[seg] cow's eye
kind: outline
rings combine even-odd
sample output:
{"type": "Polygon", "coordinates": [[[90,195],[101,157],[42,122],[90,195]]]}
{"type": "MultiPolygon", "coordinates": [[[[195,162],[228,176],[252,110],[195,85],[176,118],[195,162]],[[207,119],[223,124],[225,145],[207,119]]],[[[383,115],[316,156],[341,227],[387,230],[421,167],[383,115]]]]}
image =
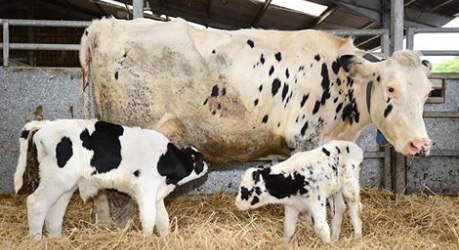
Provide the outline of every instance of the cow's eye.
{"type": "Polygon", "coordinates": [[[388,87],[388,92],[393,93],[395,91],[394,88],[390,87],[388,87]]]}

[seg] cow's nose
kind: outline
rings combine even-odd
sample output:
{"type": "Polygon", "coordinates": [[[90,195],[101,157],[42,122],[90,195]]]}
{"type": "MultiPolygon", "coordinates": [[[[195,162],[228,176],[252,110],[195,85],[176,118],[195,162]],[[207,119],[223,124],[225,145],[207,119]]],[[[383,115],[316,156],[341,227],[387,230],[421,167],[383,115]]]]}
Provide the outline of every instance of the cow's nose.
{"type": "Polygon", "coordinates": [[[413,141],[409,141],[405,147],[405,151],[407,155],[418,156],[428,156],[430,152],[430,142],[426,143],[427,142],[423,141],[411,140],[413,141]]]}

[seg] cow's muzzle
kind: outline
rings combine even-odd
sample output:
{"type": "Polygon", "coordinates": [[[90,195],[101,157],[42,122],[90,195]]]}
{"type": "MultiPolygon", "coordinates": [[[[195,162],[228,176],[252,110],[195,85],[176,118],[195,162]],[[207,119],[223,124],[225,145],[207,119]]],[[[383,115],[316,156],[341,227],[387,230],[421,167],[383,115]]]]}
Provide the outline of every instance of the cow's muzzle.
{"type": "Polygon", "coordinates": [[[409,141],[405,147],[404,152],[406,155],[415,156],[428,156],[430,153],[430,140],[429,142],[413,140],[411,141],[409,141]]]}

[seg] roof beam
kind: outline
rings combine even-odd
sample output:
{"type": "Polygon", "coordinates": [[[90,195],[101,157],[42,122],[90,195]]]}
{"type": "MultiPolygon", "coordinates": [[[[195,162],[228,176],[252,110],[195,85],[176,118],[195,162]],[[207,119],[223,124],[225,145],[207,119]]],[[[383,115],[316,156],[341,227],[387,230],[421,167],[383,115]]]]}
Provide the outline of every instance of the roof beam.
{"type": "Polygon", "coordinates": [[[333,3],[339,6],[341,6],[352,10],[370,19],[374,22],[380,24],[381,24],[381,12],[379,11],[381,8],[380,0],[334,0],[333,3]]]}
{"type": "Polygon", "coordinates": [[[265,0],[265,2],[264,4],[258,13],[254,20],[252,24],[252,27],[257,27],[261,19],[269,7],[269,4],[270,6],[272,0],[265,0]]]}

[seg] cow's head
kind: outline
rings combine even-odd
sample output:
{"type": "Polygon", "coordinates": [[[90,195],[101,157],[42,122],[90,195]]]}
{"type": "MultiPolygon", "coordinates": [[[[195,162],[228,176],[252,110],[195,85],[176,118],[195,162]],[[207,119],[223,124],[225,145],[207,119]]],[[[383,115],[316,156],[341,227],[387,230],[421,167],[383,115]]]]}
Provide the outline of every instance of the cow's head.
{"type": "Polygon", "coordinates": [[[370,113],[371,120],[386,138],[388,142],[394,146],[395,150],[407,156],[417,155],[426,156],[430,153],[430,146],[431,142],[427,134],[423,118],[423,107],[433,86],[428,78],[430,72],[431,66],[430,62],[421,59],[420,54],[413,51],[400,51],[394,53],[391,57],[383,61],[372,63],[360,57],[354,56],[344,56],[339,59],[344,68],[348,70],[350,74],[355,76],[355,82],[362,85],[371,86],[367,91],[367,99],[369,99],[370,113]]]}
{"type": "Polygon", "coordinates": [[[257,167],[259,168],[249,168],[244,174],[241,181],[236,199],[235,204],[238,209],[242,211],[246,210],[250,208],[257,208],[268,203],[270,196],[266,190],[265,183],[261,174],[262,166],[257,167]]]}

